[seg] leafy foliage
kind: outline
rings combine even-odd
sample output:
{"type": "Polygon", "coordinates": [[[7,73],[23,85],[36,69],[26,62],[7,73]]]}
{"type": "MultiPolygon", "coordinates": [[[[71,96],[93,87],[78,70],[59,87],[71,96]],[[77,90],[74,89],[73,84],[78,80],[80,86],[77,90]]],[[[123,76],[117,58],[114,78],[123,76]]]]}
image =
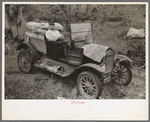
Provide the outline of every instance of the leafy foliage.
{"type": "MultiPolygon", "coordinates": [[[[103,23],[107,21],[115,22],[118,21],[125,21],[123,22],[127,24],[131,21],[130,20],[129,14],[132,13],[127,9],[132,8],[133,8],[133,10],[132,12],[136,13],[138,10],[145,18],[145,5],[103,5],[96,5],[98,4],[92,5],[94,4],[86,5],[79,5],[77,4],[73,5],[63,4],[59,4],[55,5],[55,4],[50,5],[44,4],[41,5],[37,4],[32,5],[32,4],[27,5],[29,4],[24,5],[23,4],[19,5],[14,5],[14,14],[11,14],[10,18],[13,17],[13,21],[17,14],[17,6],[22,7],[23,9],[23,16],[26,21],[47,21],[52,18],[55,18],[55,21],[62,23],[63,22],[68,23],[65,21],[69,21],[68,18],[68,6],[70,6],[70,22],[87,21],[101,21],[101,23],[103,23]]],[[[6,14],[9,15],[10,15],[10,11],[8,10],[11,5],[6,5],[6,14]]]]}
{"type": "MultiPolygon", "coordinates": [[[[101,31],[102,30],[106,32],[108,26],[108,29],[114,29],[116,30],[114,34],[108,30],[109,34],[105,37],[108,37],[114,35],[114,37],[120,38],[124,38],[127,32],[128,27],[133,27],[138,29],[145,28],[145,9],[146,11],[145,5],[116,5],[112,5],[92,4],[83,5],[81,4],[70,4],[72,5],[66,4],[27,4],[13,5],[14,9],[14,13],[9,11],[10,6],[13,6],[7,4],[5,7],[5,12],[8,17],[8,23],[12,26],[15,24],[18,13],[18,8],[22,8],[22,17],[25,21],[26,22],[32,21],[39,22],[46,22],[52,19],[61,24],[62,24],[66,31],[69,26],[69,22],[79,22],[92,21],[92,24],[97,23],[97,26],[93,26],[94,30],[97,28],[101,28],[96,31],[95,31],[93,36],[98,35],[100,35],[101,31]],[[120,26],[123,27],[120,32],[120,26]],[[70,13],[70,16],[67,15],[70,13]],[[113,24],[108,24],[111,23],[113,24]],[[116,24],[119,23],[121,24],[116,24]]],[[[104,34],[105,35],[107,32],[104,33],[104,34]]],[[[99,39],[96,37],[95,37],[95,38],[99,39]]]]}

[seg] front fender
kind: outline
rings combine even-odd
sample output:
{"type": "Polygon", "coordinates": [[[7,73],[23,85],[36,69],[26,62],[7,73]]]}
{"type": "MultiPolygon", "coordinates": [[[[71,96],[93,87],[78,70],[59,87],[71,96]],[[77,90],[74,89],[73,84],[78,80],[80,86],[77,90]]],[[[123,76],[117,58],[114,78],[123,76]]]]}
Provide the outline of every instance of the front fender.
{"type": "Polygon", "coordinates": [[[29,49],[31,53],[31,60],[34,64],[39,58],[40,60],[40,56],[36,48],[30,44],[26,43],[23,43],[19,45],[16,50],[27,49],[29,49]]]}
{"type": "Polygon", "coordinates": [[[120,62],[125,61],[127,61],[131,63],[133,61],[128,57],[123,55],[117,54],[116,53],[114,59],[116,60],[118,57],[120,60],[120,62]]]}
{"type": "Polygon", "coordinates": [[[79,70],[83,68],[91,68],[99,72],[104,73],[105,71],[106,70],[99,65],[91,63],[87,63],[85,64],[84,64],[78,67],[77,70],[79,70]]]}

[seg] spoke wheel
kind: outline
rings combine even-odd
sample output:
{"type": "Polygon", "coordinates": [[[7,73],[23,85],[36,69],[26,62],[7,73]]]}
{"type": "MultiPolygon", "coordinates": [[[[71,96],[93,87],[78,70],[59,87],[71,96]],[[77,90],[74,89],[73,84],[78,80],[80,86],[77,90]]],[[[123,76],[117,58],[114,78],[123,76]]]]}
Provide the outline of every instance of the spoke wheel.
{"type": "Polygon", "coordinates": [[[18,65],[20,70],[25,73],[30,73],[33,69],[33,65],[31,61],[31,55],[29,51],[25,50],[21,50],[18,55],[18,65]]]}
{"type": "Polygon", "coordinates": [[[125,62],[121,62],[120,64],[119,62],[119,65],[113,68],[112,75],[112,76],[117,78],[113,79],[113,82],[121,86],[127,86],[131,81],[132,77],[132,73],[129,67],[125,62]]]}
{"type": "Polygon", "coordinates": [[[77,81],[77,86],[80,93],[85,99],[95,99],[99,98],[100,94],[101,96],[102,89],[100,81],[98,77],[93,73],[89,71],[83,71],[85,72],[81,72],[78,76],[77,81]]]}
{"type": "Polygon", "coordinates": [[[145,65],[145,53],[141,52],[133,52],[135,53],[131,53],[129,56],[129,57],[133,62],[129,64],[133,67],[131,68],[143,68],[145,65]]]}

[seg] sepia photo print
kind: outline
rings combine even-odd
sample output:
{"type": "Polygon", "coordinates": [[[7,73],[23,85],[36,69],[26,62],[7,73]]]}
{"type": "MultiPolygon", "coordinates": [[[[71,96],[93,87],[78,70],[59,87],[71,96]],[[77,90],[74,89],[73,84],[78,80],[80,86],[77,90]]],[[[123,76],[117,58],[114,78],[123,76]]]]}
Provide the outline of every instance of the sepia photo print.
{"type": "Polygon", "coordinates": [[[145,99],[146,95],[145,61],[146,52],[145,54],[145,39],[146,5],[144,4],[98,4],[5,4],[5,74],[5,99],[145,99]]]}

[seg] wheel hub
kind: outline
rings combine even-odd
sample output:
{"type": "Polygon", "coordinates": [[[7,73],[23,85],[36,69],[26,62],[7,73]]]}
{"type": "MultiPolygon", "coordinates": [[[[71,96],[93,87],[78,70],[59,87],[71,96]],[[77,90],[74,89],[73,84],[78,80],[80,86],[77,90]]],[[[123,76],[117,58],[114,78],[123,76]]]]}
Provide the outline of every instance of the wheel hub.
{"type": "Polygon", "coordinates": [[[122,73],[123,72],[119,71],[117,72],[119,77],[123,76],[122,75],[122,73]]]}
{"type": "Polygon", "coordinates": [[[91,85],[88,81],[86,84],[87,87],[91,87],[91,85]]]}
{"type": "Polygon", "coordinates": [[[27,60],[25,57],[22,57],[21,61],[23,65],[24,63],[24,65],[27,64],[28,61],[27,60]]]}

